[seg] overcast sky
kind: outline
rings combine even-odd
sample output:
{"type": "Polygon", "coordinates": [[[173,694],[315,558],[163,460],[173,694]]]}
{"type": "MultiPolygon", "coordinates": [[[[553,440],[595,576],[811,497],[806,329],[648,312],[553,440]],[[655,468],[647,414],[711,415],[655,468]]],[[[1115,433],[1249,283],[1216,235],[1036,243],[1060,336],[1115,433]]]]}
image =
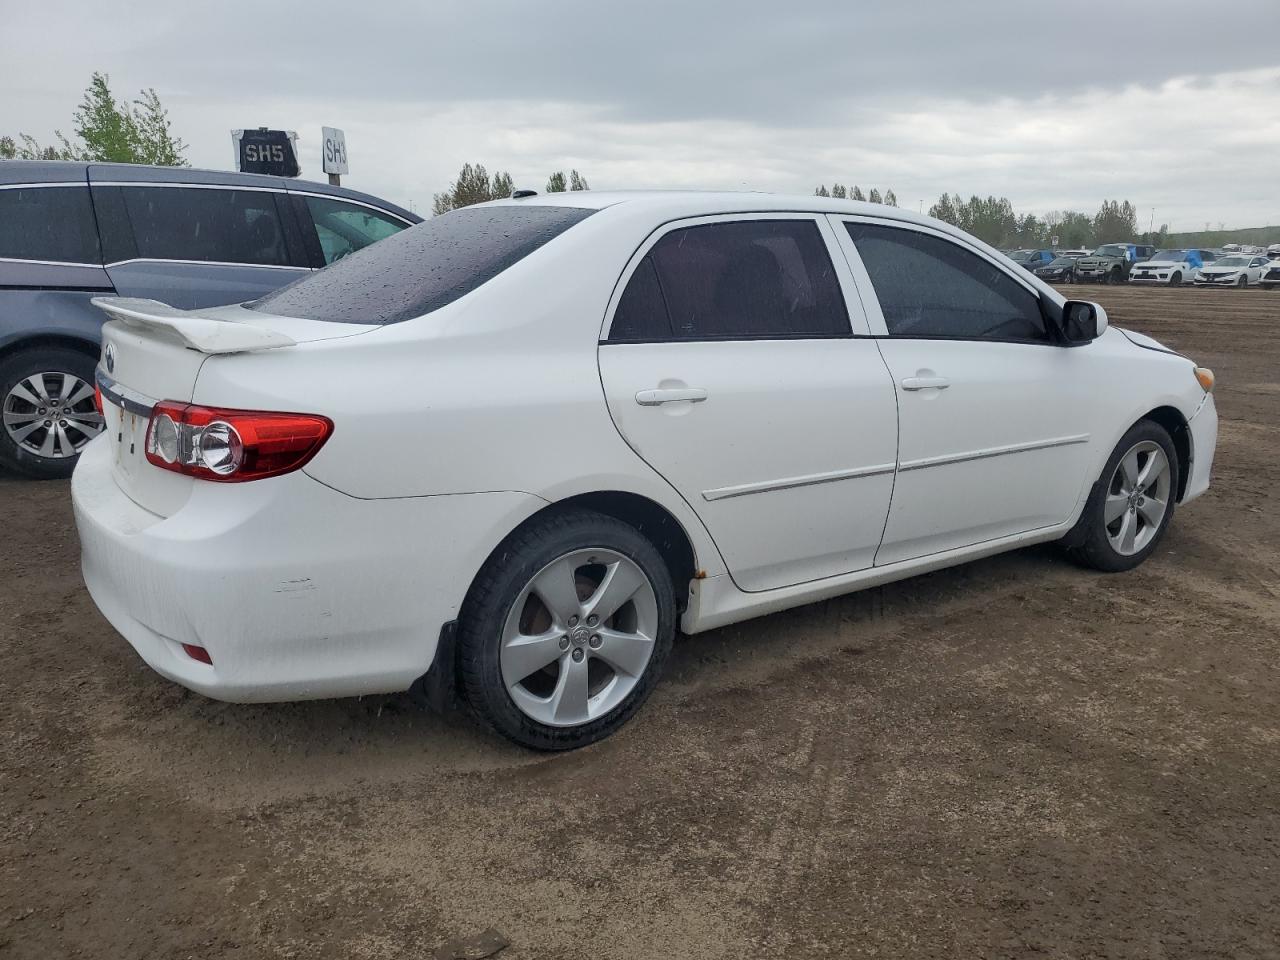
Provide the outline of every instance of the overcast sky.
{"type": "Polygon", "coordinates": [[[127,5],[77,0],[5,1],[0,46],[0,132],[30,132],[43,142],[71,128],[71,116],[94,69],[108,72],[117,96],[154,86],[196,166],[232,168],[231,128],[265,126],[297,130],[304,176],[319,179],[320,126],[345,128],[352,169],[343,182],[424,211],[467,160],[510,171],[518,185],[542,188],[550,171],[577,167],[595,188],[698,187],[808,192],[824,181],[894,189],[902,206],[929,206],[942,191],[1009,196],[1020,213],[1071,208],[1094,212],[1104,197],[1134,201],[1144,230],[1149,219],[1183,230],[1280,224],[1280,0],[1054,3],[942,0],[693,3],[499,2],[310,0],[304,5],[228,0],[196,4],[134,0],[127,5]]]}

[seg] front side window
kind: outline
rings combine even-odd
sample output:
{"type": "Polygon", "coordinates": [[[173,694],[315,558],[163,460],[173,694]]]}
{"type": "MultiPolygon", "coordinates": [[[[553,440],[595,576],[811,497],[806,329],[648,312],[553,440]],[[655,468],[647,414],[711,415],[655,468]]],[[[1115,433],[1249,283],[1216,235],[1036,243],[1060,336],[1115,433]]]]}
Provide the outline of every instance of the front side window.
{"type": "Polygon", "coordinates": [[[610,333],[609,341],[813,338],[847,336],[852,332],[842,292],[822,235],[813,220],[745,220],[678,228],[664,235],[640,262],[619,302],[610,333]]]}
{"type": "Polygon", "coordinates": [[[1037,297],[994,264],[947,239],[908,229],[847,221],[846,226],[871,279],[891,337],[970,339],[1046,342],[1050,339],[1037,297]]]}
{"type": "Polygon", "coordinates": [[[266,265],[290,265],[275,192],[221,188],[126,186],[121,188],[125,210],[136,242],[137,256],[146,259],[178,260],[266,265]]]}
{"type": "Polygon", "coordinates": [[[513,204],[464,208],[439,215],[349,255],[312,275],[247,305],[270,313],[326,321],[365,324],[388,324],[421,316],[445,306],[484,284],[592,214],[594,210],[572,207],[513,204]]]}
{"type": "Polygon", "coordinates": [[[20,187],[0,190],[0,257],[19,259],[83,264],[101,264],[98,234],[87,186],[63,186],[20,187]]]}
{"type": "Polygon", "coordinates": [[[306,196],[305,200],[326,265],[380,240],[400,232],[410,225],[390,215],[371,208],[326,197],[306,196]]]}

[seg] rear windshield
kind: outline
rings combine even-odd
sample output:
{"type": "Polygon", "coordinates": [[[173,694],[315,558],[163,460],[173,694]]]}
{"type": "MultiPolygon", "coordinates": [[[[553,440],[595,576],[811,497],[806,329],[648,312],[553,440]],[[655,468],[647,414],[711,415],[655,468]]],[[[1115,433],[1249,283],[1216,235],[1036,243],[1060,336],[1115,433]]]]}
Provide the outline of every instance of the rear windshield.
{"type": "Polygon", "coordinates": [[[349,255],[314,274],[245,306],[269,313],[325,321],[367,324],[391,324],[432,312],[474,290],[594,212],[590,209],[534,205],[461,208],[435,217],[349,255]]]}

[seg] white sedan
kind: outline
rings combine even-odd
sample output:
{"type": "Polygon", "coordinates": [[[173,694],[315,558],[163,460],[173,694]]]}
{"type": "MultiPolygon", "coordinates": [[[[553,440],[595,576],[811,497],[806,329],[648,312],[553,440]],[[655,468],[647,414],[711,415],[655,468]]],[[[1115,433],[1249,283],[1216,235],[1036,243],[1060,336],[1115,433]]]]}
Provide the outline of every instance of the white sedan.
{"type": "Polygon", "coordinates": [[[1100,306],[1063,297],[991,248],[948,225],[895,208],[822,198],[737,194],[583,192],[519,197],[440,215],[251,304],[184,313],[153,301],[98,299],[108,316],[97,379],[108,428],[84,450],[71,483],[87,587],[104,615],[158,673],[211,697],[242,702],[421,690],[440,700],[459,692],[494,729],[528,747],[563,750],[606,736],[631,716],[657,683],[677,630],[690,634],[1042,541],[1060,541],[1080,563],[1108,572],[1131,569],[1155,551],[1176,509],[1207,490],[1217,431],[1211,372],[1145,336],[1110,327],[1100,306]]]}
{"type": "Polygon", "coordinates": [[[1246,287],[1250,284],[1259,282],[1264,274],[1268,271],[1270,262],[1266,256],[1247,254],[1235,254],[1222,257],[1200,270],[1194,282],[1195,286],[1225,286],[1246,287]]]}

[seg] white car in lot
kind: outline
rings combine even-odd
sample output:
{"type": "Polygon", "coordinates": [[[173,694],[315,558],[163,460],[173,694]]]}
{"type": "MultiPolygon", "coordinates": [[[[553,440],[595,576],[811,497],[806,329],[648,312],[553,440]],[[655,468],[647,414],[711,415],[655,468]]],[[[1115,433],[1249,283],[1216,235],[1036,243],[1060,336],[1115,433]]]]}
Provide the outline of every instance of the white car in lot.
{"type": "Polygon", "coordinates": [[[105,348],[97,377],[107,429],[86,447],[71,482],[86,584],[105,616],[158,673],[214,698],[246,702],[422,689],[442,698],[457,691],[500,733],[536,749],[570,748],[606,736],[633,714],[657,681],[678,629],[690,634],[1034,543],[1060,540],[1080,562],[1108,572],[1133,568],[1155,550],[1176,508],[1207,490],[1217,431],[1211,373],[1147,337],[1110,327],[1101,307],[1065,298],[986,245],[948,225],[895,208],[823,198],[741,194],[577,192],[499,201],[437,216],[253,303],[185,313],[152,301],[103,299],[105,348]]]}
{"type": "Polygon", "coordinates": [[[1269,269],[1269,262],[1266,256],[1243,254],[1233,254],[1222,257],[1201,269],[1194,281],[1195,286],[1225,286],[1246,287],[1250,284],[1259,282],[1264,272],[1269,269]]]}
{"type": "Polygon", "coordinates": [[[1268,247],[1268,262],[1262,270],[1259,280],[1259,285],[1265,289],[1274,289],[1280,286],[1280,244],[1268,247]]]}
{"type": "Polygon", "coordinates": [[[1129,282],[1137,284],[1162,284],[1172,286],[1178,286],[1185,282],[1192,282],[1205,265],[1204,252],[1199,250],[1170,249],[1157,251],[1149,260],[1140,262],[1134,265],[1129,276],[1129,282]]]}

